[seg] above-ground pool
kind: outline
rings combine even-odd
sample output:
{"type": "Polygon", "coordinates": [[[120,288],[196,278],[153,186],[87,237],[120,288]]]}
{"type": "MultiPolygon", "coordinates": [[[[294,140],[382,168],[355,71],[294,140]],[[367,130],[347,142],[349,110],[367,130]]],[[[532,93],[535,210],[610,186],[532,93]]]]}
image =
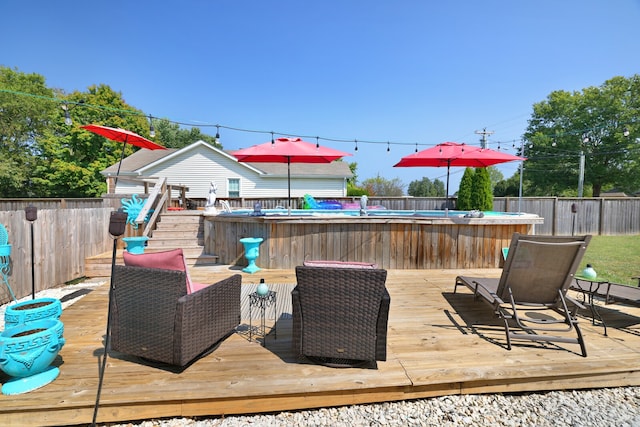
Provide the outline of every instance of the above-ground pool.
{"type": "Polygon", "coordinates": [[[535,224],[543,224],[543,218],[533,214],[493,212],[484,212],[482,217],[465,217],[466,211],[427,210],[423,211],[395,210],[368,210],[366,216],[361,216],[359,210],[325,210],[297,209],[290,212],[286,209],[263,209],[260,216],[254,215],[253,209],[241,209],[215,215],[205,215],[205,253],[217,255],[219,263],[242,266],[246,264],[243,246],[239,239],[250,237],[263,238],[257,263],[264,269],[293,269],[307,260],[329,260],[374,263],[385,269],[439,269],[498,268],[502,260],[502,248],[509,246],[513,233],[535,234],[535,224]]]}

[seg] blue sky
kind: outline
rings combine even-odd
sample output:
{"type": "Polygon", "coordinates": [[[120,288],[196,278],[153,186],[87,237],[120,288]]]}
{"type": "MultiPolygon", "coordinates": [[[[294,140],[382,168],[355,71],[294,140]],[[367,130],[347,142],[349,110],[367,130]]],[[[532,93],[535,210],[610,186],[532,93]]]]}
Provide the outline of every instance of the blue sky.
{"type": "MultiPolygon", "coordinates": [[[[321,144],[355,154],[345,160],[357,162],[359,180],[379,175],[389,179],[398,178],[405,184],[424,178],[447,180],[445,168],[392,168],[401,157],[448,140],[479,146],[479,129],[493,130],[488,147],[504,149],[520,142],[535,103],[542,101],[554,90],[579,91],[618,75],[627,77],[640,72],[640,0],[433,1],[421,0],[354,0],[294,1],[188,0],[180,2],[128,0],[51,2],[43,1],[1,1],[0,65],[43,75],[48,85],[69,92],[102,83],[123,94],[125,101],[151,115],[200,126],[203,132],[215,135],[215,127],[204,126],[221,124],[221,142],[225,149],[237,149],[271,140],[270,132],[334,139],[359,140],[357,152],[354,142],[335,142],[320,140],[321,144]],[[232,131],[224,127],[266,132],[232,131]]],[[[456,192],[463,169],[452,168],[450,192],[456,192]]],[[[498,167],[507,178],[517,171],[517,162],[498,167]]]]}

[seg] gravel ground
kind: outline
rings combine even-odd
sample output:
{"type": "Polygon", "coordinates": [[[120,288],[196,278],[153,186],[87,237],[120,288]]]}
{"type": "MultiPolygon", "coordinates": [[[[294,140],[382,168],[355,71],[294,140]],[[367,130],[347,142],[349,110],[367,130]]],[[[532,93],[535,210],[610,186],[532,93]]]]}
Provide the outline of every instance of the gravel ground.
{"type": "Polygon", "coordinates": [[[503,394],[450,396],[419,400],[355,406],[251,416],[233,416],[222,418],[196,419],[179,418],[145,421],[139,424],[117,424],[118,427],[158,427],[195,426],[199,427],[220,426],[228,427],[249,426],[305,426],[353,427],[358,426],[510,426],[599,426],[640,426],[640,387],[625,387],[619,388],[508,395],[503,394]]]}
{"type": "MultiPolygon", "coordinates": [[[[204,427],[218,426],[223,427],[257,426],[288,427],[298,426],[303,427],[323,426],[338,427],[383,426],[523,426],[571,426],[580,427],[593,426],[640,427],[640,387],[613,388],[506,395],[502,394],[449,396],[428,399],[342,407],[259,415],[206,418],[176,418],[144,421],[139,423],[107,424],[111,427],[172,427],[181,426],[204,427]]],[[[80,299],[92,289],[106,282],[103,278],[40,292],[35,297],[51,297],[60,298],[64,309],[80,299]]],[[[1,331],[4,327],[5,305],[0,308],[1,331]]],[[[20,300],[29,300],[30,296],[20,300]]]]}

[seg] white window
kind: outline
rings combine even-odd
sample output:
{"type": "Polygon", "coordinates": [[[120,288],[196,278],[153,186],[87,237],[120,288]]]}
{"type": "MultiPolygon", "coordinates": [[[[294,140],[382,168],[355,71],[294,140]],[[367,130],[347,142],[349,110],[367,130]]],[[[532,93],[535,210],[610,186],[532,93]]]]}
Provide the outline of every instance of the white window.
{"type": "Polygon", "coordinates": [[[240,180],[237,178],[229,178],[228,181],[228,197],[240,197],[240,180]]]}

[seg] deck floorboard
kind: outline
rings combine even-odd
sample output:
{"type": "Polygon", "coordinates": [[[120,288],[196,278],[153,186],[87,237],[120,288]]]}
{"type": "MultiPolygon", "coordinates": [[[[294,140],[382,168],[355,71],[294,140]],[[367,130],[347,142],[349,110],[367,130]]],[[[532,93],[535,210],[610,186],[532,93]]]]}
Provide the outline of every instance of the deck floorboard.
{"type": "MultiPolygon", "coordinates": [[[[536,391],[562,389],[640,385],[640,307],[599,303],[599,310],[608,325],[609,336],[604,336],[602,327],[592,323],[586,311],[580,322],[586,341],[589,357],[581,357],[577,344],[515,342],[511,351],[506,350],[504,331],[488,306],[476,301],[466,289],[453,293],[454,278],[457,274],[496,277],[501,273],[497,268],[468,270],[389,270],[387,285],[391,298],[388,338],[388,360],[377,364],[377,369],[337,369],[316,365],[297,358],[292,352],[290,308],[283,304],[277,316],[277,340],[270,332],[265,346],[249,341],[246,330],[250,319],[244,318],[238,333],[233,334],[210,353],[181,372],[166,369],[114,352],[109,355],[100,402],[98,423],[185,416],[190,417],[268,412],[420,398],[453,394],[536,391]]],[[[92,418],[97,389],[107,311],[108,285],[102,285],[63,311],[66,343],[55,362],[61,374],[53,383],[34,391],[19,395],[0,395],[0,426],[17,426],[90,424],[92,418]]],[[[295,273],[291,270],[263,270],[253,275],[243,274],[243,286],[255,286],[262,277],[268,284],[295,284],[295,273]]],[[[190,269],[193,281],[210,283],[241,271],[230,266],[197,266],[190,269]]],[[[0,372],[0,383],[8,377],[0,372]]],[[[268,327],[274,321],[267,315],[268,327]]]]}

